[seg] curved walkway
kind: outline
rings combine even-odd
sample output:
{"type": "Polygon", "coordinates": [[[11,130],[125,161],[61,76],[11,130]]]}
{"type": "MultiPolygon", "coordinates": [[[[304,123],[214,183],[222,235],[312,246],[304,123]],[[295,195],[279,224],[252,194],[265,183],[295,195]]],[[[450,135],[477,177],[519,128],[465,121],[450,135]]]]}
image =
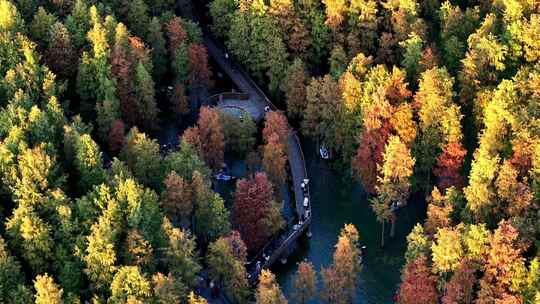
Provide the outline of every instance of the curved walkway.
{"type": "MultiPolygon", "coordinates": [[[[291,245],[306,231],[308,231],[311,220],[311,200],[308,186],[304,191],[301,186],[304,180],[308,178],[303,153],[299,139],[295,132],[291,132],[288,141],[288,149],[287,154],[291,171],[296,207],[296,212],[297,220],[292,223],[284,232],[268,243],[255,258],[250,265],[250,281],[255,284],[260,268],[269,267],[279,258],[288,256],[291,245]],[[304,206],[304,201],[307,197],[307,207],[304,206]],[[257,266],[257,262],[261,263],[257,266]]],[[[216,61],[222,70],[226,73],[242,92],[248,95],[250,99],[237,102],[234,106],[244,107],[253,115],[255,120],[263,119],[265,113],[265,109],[278,110],[275,106],[242,68],[231,59],[230,55],[226,58],[226,52],[225,48],[212,38],[209,34],[205,33],[203,39],[209,55],[216,61]]]]}

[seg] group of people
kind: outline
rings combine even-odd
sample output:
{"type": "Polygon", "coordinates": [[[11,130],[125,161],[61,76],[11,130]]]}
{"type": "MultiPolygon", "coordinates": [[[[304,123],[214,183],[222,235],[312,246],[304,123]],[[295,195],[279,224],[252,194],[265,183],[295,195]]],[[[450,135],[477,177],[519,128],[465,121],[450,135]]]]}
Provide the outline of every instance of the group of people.
{"type": "Polygon", "coordinates": [[[303,197],[304,207],[307,208],[301,216],[299,223],[301,226],[303,223],[310,215],[309,202],[310,204],[309,191],[308,185],[309,183],[309,179],[305,178],[301,184],[301,188],[303,193],[303,197]]]}

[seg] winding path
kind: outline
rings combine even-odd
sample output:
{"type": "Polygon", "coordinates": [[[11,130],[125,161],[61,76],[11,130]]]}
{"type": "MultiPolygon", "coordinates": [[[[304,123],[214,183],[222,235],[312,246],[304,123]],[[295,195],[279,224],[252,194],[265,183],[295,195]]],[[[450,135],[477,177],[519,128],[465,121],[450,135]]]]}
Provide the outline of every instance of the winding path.
{"type": "MultiPolygon", "coordinates": [[[[311,200],[308,186],[304,192],[301,186],[304,180],[308,178],[302,148],[298,137],[294,131],[290,135],[288,141],[288,149],[287,154],[291,172],[294,192],[297,219],[280,235],[266,246],[253,261],[261,261],[262,267],[269,267],[277,260],[288,256],[290,249],[293,244],[304,232],[309,231],[309,226],[311,222],[311,200]],[[304,205],[304,200],[307,196],[308,203],[306,207],[304,205]],[[270,256],[264,260],[263,255],[270,256]]],[[[215,40],[207,33],[205,33],[203,39],[209,55],[215,60],[222,70],[226,73],[242,92],[248,95],[247,100],[241,100],[233,105],[241,107],[251,114],[257,122],[263,118],[267,108],[273,111],[278,110],[276,106],[268,99],[264,93],[255,83],[243,69],[231,59],[230,55],[226,58],[226,49],[215,40]]],[[[255,283],[258,274],[251,271],[251,280],[255,283]]]]}

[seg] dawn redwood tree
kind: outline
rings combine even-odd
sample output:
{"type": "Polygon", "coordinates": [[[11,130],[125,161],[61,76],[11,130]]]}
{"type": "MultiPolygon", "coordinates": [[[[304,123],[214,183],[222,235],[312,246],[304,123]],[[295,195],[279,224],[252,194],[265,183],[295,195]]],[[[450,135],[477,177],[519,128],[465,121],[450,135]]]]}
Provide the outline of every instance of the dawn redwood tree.
{"type": "Polygon", "coordinates": [[[306,104],[306,90],[308,79],[308,75],[304,63],[299,59],[295,59],[292,65],[288,68],[285,79],[282,84],[282,90],[285,94],[287,106],[287,115],[291,118],[301,118],[305,110],[306,104]]]}
{"type": "Polygon", "coordinates": [[[287,157],[284,150],[285,146],[280,142],[277,134],[273,133],[270,137],[267,142],[262,148],[262,166],[267,175],[274,185],[276,189],[280,189],[280,188],[285,182],[287,177],[286,166],[287,161],[287,157]]]}
{"type": "Polygon", "coordinates": [[[148,30],[148,24],[150,23],[149,8],[146,1],[141,0],[135,0],[127,2],[127,12],[124,19],[126,23],[129,27],[132,33],[140,37],[146,37],[148,30]]]}
{"type": "Polygon", "coordinates": [[[495,185],[497,190],[497,194],[501,202],[500,205],[501,213],[504,213],[511,217],[517,217],[522,216],[529,210],[531,205],[533,202],[533,194],[526,180],[520,181],[518,168],[509,160],[505,160],[499,170],[495,185]]]}
{"type": "Polygon", "coordinates": [[[388,195],[384,194],[379,194],[378,196],[374,197],[370,200],[371,207],[375,215],[378,222],[381,223],[381,248],[384,247],[385,241],[385,223],[389,221],[392,217],[392,213],[390,210],[390,201],[388,195]]]}
{"type": "Polygon", "coordinates": [[[213,33],[222,38],[228,34],[232,19],[236,9],[238,8],[238,4],[236,1],[228,0],[212,0],[209,5],[209,14],[212,18],[212,29],[213,33]]]}
{"type": "Polygon", "coordinates": [[[174,171],[171,171],[164,181],[165,189],[161,196],[161,204],[170,218],[174,220],[178,214],[178,219],[187,219],[192,214],[193,208],[193,195],[191,185],[174,171]]]}
{"type": "Polygon", "coordinates": [[[154,250],[150,244],[141,234],[141,232],[136,229],[130,229],[127,235],[125,243],[125,251],[124,255],[125,259],[125,263],[129,265],[134,265],[148,270],[152,270],[152,267],[155,263],[153,254],[154,250]]]}
{"type": "Polygon", "coordinates": [[[121,266],[116,273],[110,286],[111,292],[111,297],[109,298],[109,302],[114,303],[118,303],[135,301],[144,303],[146,301],[151,297],[151,287],[149,281],[141,270],[136,266],[121,266]]]}
{"type": "Polygon", "coordinates": [[[185,130],[183,134],[181,136],[181,142],[185,143],[191,147],[200,159],[204,159],[203,156],[204,154],[200,132],[198,126],[194,126],[185,130]]]}
{"type": "Polygon", "coordinates": [[[179,83],[174,86],[174,90],[170,100],[172,111],[179,117],[180,117],[189,113],[190,109],[188,101],[188,97],[186,95],[186,89],[184,85],[179,83]]]}
{"type": "Polygon", "coordinates": [[[391,134],[392,130],[392,124],[382,114],[386,112],[384,107],[373,107],[367,114],[365,120],[370,121],[376,121],[376,128],[366,128],[359,137],[359,144],[355,156],[352,161],[352,165],[353,169],[363,185],[369,193],[376,193],[378,167],[382,165],[383,161],[383,155],[387,140],[391,134]]]}
{"type": "Polygon", "coordinates": [[[438,229],[448,227],[452,224],[452,220],[451,216],[454,209],[454,205],[452,201],[452,196],[456,195],[457,190],[453,187],[446,190],[446,195],[442,195],[438,188],[435,186],[431,193],[431,194],[427,209],[427,218],[425,222],[425,229],[427,234],[432,235],[436,233],[438,229]]]}
{"type": "Polygon", "coordinates": [[[437,304],[439,298],[436,286],[437,282],[437,277],[432,274],[427,264],[426,258],[420,255],[417,259],[406,264],[405,268],[402,274],[402,279],[399,290],[399,300],[401,304],[437,304]]]}
{"type": "Polygon", "coordinates": [[[142,62],[139,62],[135,67],[134,71],[135,73],[135,91],[138,101],[137,101],[140,111],[140,115],[138,118],[138,122],[147,130],[153,130],[157,128],[158,123],[158,116],[159,110],[156,103],[155,98],[154,83],[150,74],[147,70],[142,62]]]}
{"type": "Polygon", "coordinates": [[[270,111],[265,116],[265,121],[264,128],[262,132],[264,142],[268,144],[273,134],[277,135],[278,142],[282,144],[284,147],[288,147],[288,140],[291,130],[286,117],[282,112],[278,111],[270,111]]]}
{"type": "Polygon", "coordinates": [[[226,149],[229,151],[242,158],[246,158],[247,154],[252,151],[256,141],[256,137],[257,127],[253,119],[248,115],[243,115],[242,117],[238,117],[232,114],[224,113],[220,113],[223,129],[226,149]]]}
{"type": "Polygon", "coordinates": [[[215,170],[219,169],[223,163],[224,155],[224,136],[220,118],[217,110],[206,107],[202,107],[200,111],[199,118],[197,123],[199,130],[203,152],[202,158],[207,163],[209,167],[215,170]]]}
{"type": "Polygon", "coordinates": [[[57,22],[50,28],[49,35],[49,42],[44,57],[47,64],[53,72],[63,79],[69,79],[73,77],[76,71],[77,61],[76,52],[73,46],[70,33],[62,23],[57,22]]]}
{"type": "Polygon", "coordinates": [[[199,157],[204,160],[209,167],[213,170],[216,171],[221,168],[224,158],[224,150],[225,144],[224,139],[223,128],[221,122],[220,116],[217,110],[209,108],[205,106],[200,109],[199,117],[197,126],[187,129],[181,139],[187,142],[199,153],[199,157]]]}
{"type": "MultiPolygon", "coordinates": [[[[378,169],[379,173],[378,180],[378,184],[376,188],[378,195],[382,195],[386,199],[381,200],[390,203],[399,202],[406,203],[410,190],[410,179],[413,174],[413,168],[416,160],[411,155],[410,149],[396,136],[390,137],[386,146],[383,158],[383,164],[378,169]]],[[[390,236],[394,237],[396,219],[394,214],[392,214],[391,219],[392,226],[390,236]]]]}
{"type": "Polygon", "coordinates": [[[287,304],[288,302],[281,291],[279,286],[275,279],[275,275],[270,272],[269,270],[263,269],[259,277],[259,282],[255,296],[256,300],[256,304],[287,304]]]}
{"type": "Polygon", "coordinates": [[[104,182],[106,178],[106,172],[103,168],[102,154],[96,142],[87,134],[82,134],[76,139],[75,148],[75,155],[74,164],[79,180],[77,184],[78,186],[78,192],[83,194],[92,189],[92,187],[100,184],[104,182]]]}
{"type": "Polygon", "coordinates": [[[195,231],[200,241],[205,242],[209,242],[214,240],[229,233],[231,228],[229,210],[225,208],[224,201],[219,195],[211,190],[208,180],[205,180],[202,174],[198,171],[193,171],[191,187],[193,192],[195,211],[195,231]]]}
{"type": "Polygon", "coordinates": [[[125,161],[130,170],[137,179],[142,183],[155,189],[159,189],[163,178],[163,176],[159,146],[158,142],[154,139],[150,138],[144,133],[139,132],[137,128],[135,127],[130,130],[126,139],[126,143],[120,155],[121,160],[125,161]]]}
{"type": "Polygon", "coordinates": [[[351,303],[354,297],[358,272],[360,269],[359,259],[361,254],[358,243],[359,241],[359,236],[358,232],[354,226],[350,224],[346,224],[340,233],[333,258],[333,264],[328,268],[322,270],[324,287],[320,294],[324,299],[330,303],[351,303]]]}
{"type": "Polygon", "coordinates": [[[463,259],[449,281],[445,283],[444,290],[444,294],[442,298],[442,304],[469,304],[473,303],[474,295],[474,286],[477,280],[475,276],[475,271],[474,264],[469,260],[463,259]]]}
{"type": "Polygon", "coordinates": [[[168,40],[169,42],[168,47],[169,45],[169,53],[173,56],[179,48],[182,43],[184,43],[187,38],[187,34],[183,27],[182,28],[182,23],[180,17],[173,17],[166,26],[168,40]]]}
{"type": "Polygon", "coordinates": [[[405,253],[405,257],[406,263],[412,262],[421,256],[425,257],[429,255],[430,243],[426,235],[422,226],[418,222],[413,228],[411,232],[407,236],[407,248],[405,253]]]}
{"type": "Polygon", "coordinates": [[[209,266],[212,278],[219,282],[223,282],[228,293],[232,295],[236,301],[240,303],[246,300],[249,293],[249,283],[247,279],[247,273],[244,264],[246,263],[247,249],[240,236],[237,231],[233,231],[229,236],[222,237],[210,244],[206,259],[209,266]]]}
{"type": "Polygon", "coordinates": [[[133,64],[128,57],[129,49],[127,28],[120,22],[116,28],[115,37],[115,44],[111,54],[111,72],[116,81],[116,90],[120,103],[120,107],[123,119],[130,126],[136,125],[140,113],[139,112],[140,108],[134,93],[135,87],[132,75],[133,68],[133,64]]]}
{"type": "Polygon", "coordinates": [[[187,291],[187,287],[178,279],[176,278],[170,273],[166,276],[159,272],[158,272],[152,276],[153,293],[156,303],[162,304],[171,303],[176,303],[181,302],[181,299],[183,299],[187,291]]]}
{"type": "Polygon", "coordinates": [[[504,303],[520,303],[519,293],[520,279],[521,274],[525,272],[524,259],[521,254],[522,250],[517,243],[519,234],[509,221],[504,220],[499,223],[498,227],[493,234],[489,243],[490,247],[487,253],[487,261],[483,266],[484,276],[479,280],[480,286],[476,303],[480,304],[484,304],[502,301],[510,301],[504,303]]]}
{"type": "Polygon", "coordinates": [[[112,125],[108,135],[107,143],[108,143],[109,150],[113,155],[117,155],[122,149],[126,141],[125,136],[125,125],[121,119],[117,119],[112,125]]]}
{"type": "Polygon", "coordinates": [[[323,298],[330,303],[352,303],[356,290],[356,286],[359,268],[360,250],[358,246],[359,237],[358,232],[354,226],[349,224],[342,229],[336,245],[333,257],[333,263],[330,268],[323,270],[323,280],[325,284],[322,293],[323,298]]]}
{"type": "Polygon", "coordinates": [[[331,267],[327,268],[323,267],[321,269],[321,275],[323,284],[323,288],[320,293],[321,298],[327,302],[333,304],[345,304],[346,300],[342,296],[340,288],[341,288],[340,284],[339,279],[335,270],[331,267]]]}
{"type": "MultiPolygon", "coordinates": [[[[417,176],[418,184],[427,192],[431,187],[431,181],[432,171],[443,149],[447,150],[441,160],[449,157],[456,158],[457,163],[452,166],[457,168],[449,168],[450,171],[459,170],[459,155],[461,154],[463,149],[460,144],[462,137],[460,108],[453,101],[454,93],[453,91],[454,81],[445,68],[434,68],[424,72],[420,77],[419,88],[415,95],[415,103],[418,108],[419,126],[418,136],[414,148],[418,163],[415,169],[415,175],[417,176]]],[[[443,167],[448,165],[440,163],[443,167]]]]}
{"type": "Polygon", "coordinates": [[[13,250],[27,262],[31,269],[35,272],[41,272],[45,270],[46,266],[50,264],[50,259],[53,253],[54,243],[52,236],[52,228],[50,224],[38,216],[37,212],[23,205],[19,205],[13,212],[12,216],[6,223],[6,233],[13,239],[12,246],[13,250]]]}
{"type": "MultiPolygon", "coordinates": [[[[41,5],[33,15],[33,19],[29,26],[30,34],[34,41],[38,44],[40,48],[45,48],[48,43],[50,38],[48,34],[50,29],[55,23],[57,21],[57,17],[53,14],[46,11],[41,5]]],[[[20,4],[18,4],[20,10],[22,8],[20,4]]]]}
{"type": "Polygon", "coordinates": [[[341,90],[337,81],[334,80],[328,75],[321,78],[313,78],[307,88],[307,105],[304,114],[304,119],[302,123],[302,128],[305,134],[315,139],[321,145],[325,146],[331,150],[339,150],[339,146],[340,132],[344,131],[341,127],[342,122],[341,119],[343,110],[343,106],[341,100],[341,90]]]}
{"type": "Polygon", "coordinates": [[[63,304],[63,290],[55,283],[53,278],[49,274],[45,273],[42,275],[38,275],[34,281],[34,287],[36,291],[35,298],[35,304],[63,304]]]}
{"type": "Polygon", "coordinates": [[[190,87],[196,87],[201,86],[206,87],[210,85],[210,80],[211,74],[210,68],[208,62],[208,56],[207,51],[205,46],[201,44],[190,44],[188,48],[188,54],[190,70],[189,73],[189,83],[190,87]]]}
{"type": "Polygon", "coordinates": [[[237,182],[232,215],[233,227],[239,231],[248,248],[252,251],[259,249],[274,232],[269,229],[269,224],[266,220],[270,217],[272,210],[274,193],[272,185],[265,173],[258,173],[251,179],[242,179],[237,182]]]}
{"type": "Polygon", "coordinates": [[[444,146],[441,154],[437,158],[436,166],[433,170],[434,175],[438,177],[438,185],[440,189],[444,191],[447,188],[453,186],[460,189],[464,186],[463,178],[460,172],[463,165],[465,156],[467,153],[466,149],[458,142],[451,142],[444,146]]]}
{"type": "Polygon", "coordinates": [[[174,76],[175,76],[174,83],[187,85],[189,80],[190,64],[190,60],[188,56],[188,46],[187,42],[179,44],[180,45],[172,55],[171,53],[170,63],[170,67],[172,71],[174,76]]]}
{"type": "Polygon", "coordinates": [[[435,234],[431,248],[433,265],[432,266],[432,272],[439,274],[449,273],[455,270],[458,266],[464,255],[464,249],[461,240],[461,232],[460,226],[453,228],[443,227],[445,228],[439,228],[435,234]]]}
{"type": "Polygon", "coordinates": [[[343,23],[346,17],[347,9],[347,5],[346,1],[342,0],[322,0],[325,6],[326,18],[325,24],[331,28],[335,32],[339,32],[341,24],[343,23]]]}
{"type": "Polygon", "coordinates": [[[162,228],[165,234],[167,242],[165,253],[165,258],[168,268],[175,277],[181,278],[182,282],[187,285],[192,285],[195,281],[197,273],[202,269],[197,260],[197,252],[195,240],[189,231],[190,230],[185,231],[181,229],[173,227],[168,218],[163,218],[162,228]]]}
{"type": "Polygon", "coordinates": [[[312,264],[308,262],[302,262],[298,265],[298,269],[293,281],[293,285],[294,289],[293,294],[293,298],[297,300],[300,304],[304,304],[310,300],[315,297],[317,288],[317,276],[312,264]]]}
{"type": "Polygon", "coordinates": [[[148,26],[148,33],[145,40],[152,49],[151,55],[152,53],[153,73],[154,79],[159,82],[161,80],[167,69],[167,56],[166,43],[163,31],[162,24],[157,17],[152,17],[150,24],[148,26]]]}

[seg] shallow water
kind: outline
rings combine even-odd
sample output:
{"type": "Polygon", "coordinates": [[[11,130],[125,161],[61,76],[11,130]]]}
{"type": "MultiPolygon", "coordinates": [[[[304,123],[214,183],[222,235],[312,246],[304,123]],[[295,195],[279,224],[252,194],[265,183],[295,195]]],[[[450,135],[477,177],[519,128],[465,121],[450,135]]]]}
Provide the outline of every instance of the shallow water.
{"type": "MultiPolygon", "coordinates": [[[[399,282],[401,268],[404,261],[403,256],[406,247],[405,238],[416,222],[422,221],[425,213],[424,201],[410,202],[408,206],[399,211],[396,227],[396,239],[390,240],[387,234],[385,249],[380,248],[381,225],[377,222],[368,202],[366,194],[358,183],[350,184],[346,175],[331,170],[311,152],[307,157],[308,174],[310,177],[313,221],[311,229],[313,238],[301,242],[298,249],[289,258],[287,264],[275,266],[273,270],[278,276],[278,280],[284,292],[291,302],[292,280],[297,268],[297,263],[305,259],[313,263],[315,269],[319,272],[322,266],[328,266],[331,262],[335,244],[339,233],[345,223],[353,223],[359,231],[362,244],[367,246],[367,254],[364,260],[364,265],[359,277],[357,293],[354,303],[392,303],[392,297],[399,282]]],[[[314,300],[309,303],[318,303],[322,301],[314,300]]],[[[389,233],[389,224],[385,228],[389,233]]]]}

